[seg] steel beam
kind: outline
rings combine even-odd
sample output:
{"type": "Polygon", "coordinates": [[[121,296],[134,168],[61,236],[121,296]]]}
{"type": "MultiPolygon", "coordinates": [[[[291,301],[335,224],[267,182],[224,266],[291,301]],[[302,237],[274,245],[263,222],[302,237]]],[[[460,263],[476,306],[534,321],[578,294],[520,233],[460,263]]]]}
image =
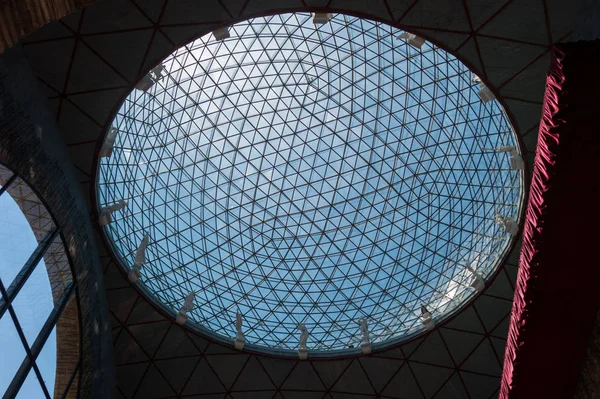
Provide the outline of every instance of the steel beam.
{"type": "Polygon", "coordinates": [[[36,248],[19,273],[15,277],[13,281],[6,291],[6,296],[0,299],[0,320],[6,311],[26,282],[50,245],[58,235],[58,229],[56,228],[48,232],[45,237],[41,240],[36,248]]]}
{"type": "Polygon", "coordinates": [[[6,181],[6,183],[0,187],[0,196],[10,187],[12,183],[16,180],[17,176],[18,175],[14,174],[6,181]]]}
{"type": "MultiPolygon", "coordinates": [[[[54,308],[47,319],[30,349],[6,391],[2,399],[12,399],[16,397],[28,374],[31,368],[38,369],[35,361],[39,355],[56,324],[64,309],[73,295],[74,291],[74,284],[71,282],[65,289],[61,297],[56,303],[54,308]]],[[[5,296],[6,293],[2,285],[0,286],[5,296]]],[[[42,382],[41,376],[37,376],[42,382]]],[[[10,309],[12,313],[12,305],[10,309]]]]}

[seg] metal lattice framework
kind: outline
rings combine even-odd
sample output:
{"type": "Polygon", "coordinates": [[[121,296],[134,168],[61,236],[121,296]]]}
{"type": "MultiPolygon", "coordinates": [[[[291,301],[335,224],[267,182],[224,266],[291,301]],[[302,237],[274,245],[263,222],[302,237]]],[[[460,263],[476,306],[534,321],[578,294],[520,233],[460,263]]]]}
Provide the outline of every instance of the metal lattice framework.
{"type": "MultiPolygon", "coordinates": [[[[29,185],[20,177],[4,166],[0,164],[0,195],[9,195],[22,212],[33,233],[38,244],[21,268],[6,274],[0,281],[0,317],[5,336],[10,336],[11,331],[16,331],[23,345],[25,357],[20,364],[20,359],[8,356],[6,360],[5,371],[10,379],[10,383],[0,387],[5,399],[22,395],[40,394],[47,398],[58,397],[70,398],[76,396],[79,383],[77,376],[79,371],[79,327],[75,289],[76,282],[73,278],[70,262],[56,224],[45,205],[29,185]],[[51,289],[53,303],[49,304],[45,292],[44,281],[32,276],[39,267],[45,267],[51,289]],[[46,341],[55,338],[57,343],[50,345],[46,341]],[[36,378],[40,384],[31,381],[36,378]],[[51,376],[53,380],[42,378],[51,376]]],[[[9,235],[14,233],[9,225],[1,237],[10,243],[9,235]]],[[[17,352],[9,352],[13,357],[17,352]]]]}
{"type": "Polygon", "coordinates": [[[98,185],[101,207],[125,198],[129,204],[105,230],[124,266],[133,264],[134,251],[146,232],[151,236],[142,282],[158,301],[177,311],[190,291],[198,293],[191,319],[222,337],[233,337],[236,310],[243,314],[246,340],[263,347],[295,349],[299,322],[307,323],[310,349],[333,350],[355,346],[361,340],[356,319],[367,315],[373,343],[394,342],[424,330],[418,316],[420,304],[426,304],[436,318],[445,318],[473,295],[467,263],[485,277],[493,274],[511,241],[493,221],[497,213],[518,218],[522,194],[520,173],[510,169],[507,154],[483,150],[517,143],[504,111],[496,101],[482,103],[470,71],[451,54],[427,42],[418,50],[397,37],[401,31],[388,25],[337,14],[326,25],[313,25],[309,14],[284,14],[241,22],[230,27],[231,38],[219,42],[208,34],[171,54],[164,62],[164,76],[147,91],[134,90],[123,103],[112,125],[118,130],[113,156],[101,160],[98,185]]]}
{"type": "MultiPolygon", "coordinates": [[[[48,211],[41,201],[28,184],[23,181],[20,177],[16,177],[7,190],[10,195],[17,204],[25,216],[38,242],[42,241],[44,237],[56,227],[52,218],[48,211]]],[[[52,289],[52,294],[55,301],[60,298],[65,288],[74,280],[70,268],[70,264],[61,238],[57,236],[44,253],[44,262],[52,289]]],[[[13,175],[12,171],[0,164],[0,187],[6,184],[13,175]]]]}

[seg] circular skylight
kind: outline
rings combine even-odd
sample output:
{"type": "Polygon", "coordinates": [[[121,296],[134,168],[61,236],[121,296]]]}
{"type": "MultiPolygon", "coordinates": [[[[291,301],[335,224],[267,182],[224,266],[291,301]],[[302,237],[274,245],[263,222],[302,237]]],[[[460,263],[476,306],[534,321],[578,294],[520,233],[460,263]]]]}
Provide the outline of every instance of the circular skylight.
{"type": "Polygon", "coordinates": [[[497,214],[518,219],[522,192],[520,171],[510,169],[509,153],[492,150],[517,144],[506,115],[497,101],[482,102],[479,85],[467,67],[447,52],[426,41],[420,48],[411,45],[401,30],[378,22],[337,14],[324,24],[314,25],[310,14],[284,14],[247,20],[229,28],[230,37],[219,41],[210,33],[177,50],[138,84],[120,107],[101,155],[97,195],[100,208],[125,199],[128,207],[115,212],[105,231],[124,268],[131,268],[137,247],[146,233],[150,238],[139,284],[159,303],[177,313],[190,291],[196,295],[188,323],[230,341],[236,334],[236,311],[241,313],[247,346],[297,350],[300,323],[306,324],[310,351],[329,351],[359,346],[362,338],[357,320],[366,316],[373,346],[399,341],[425,330],[419,308],[425,304],[437,322],[451,314],[474,295],[473,270],[486,280],[495,271],[513,239],[493,220],[497,214]]]}

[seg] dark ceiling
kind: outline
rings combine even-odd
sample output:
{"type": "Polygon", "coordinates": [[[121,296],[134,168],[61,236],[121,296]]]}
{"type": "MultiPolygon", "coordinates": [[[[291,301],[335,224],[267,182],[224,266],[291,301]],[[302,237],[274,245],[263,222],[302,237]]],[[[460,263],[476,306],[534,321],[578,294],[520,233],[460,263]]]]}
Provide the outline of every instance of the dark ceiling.
{"type": "MultiPolygon", "coordinates": [[[[234,0],[208,1],[186,0],[100,0],[89,7],[48,25],[26,39],[23,44],[28,58],[43,87],[49,107],[55,115],[92,210],[97,210],[93,193],[99,144],[120,102],[143,74],[177,47],[219,26],[252,16],[322,7],[379,20],[418,33],[457,55],[489,84],[505,106],[523,140],[530,165],[533,155],[551,43],[569,39],[581,1],[547,0],[496,1],[492,0],[381,0],[367,1],[234,0]]],[[[489,288],[457,316],[433,332],[400,346],[366,356],[335,360],[300,361],[234,351],[231,347],[211,342],[173,323],[151,306],[127,280],[114,262],[98,229],[97,243],[101,249],[112,324],[119,394],[126,398],[343,398],[373,397],[406,398],[485,398],[497,396],[519,252],[514,251],[489,288]]]]}

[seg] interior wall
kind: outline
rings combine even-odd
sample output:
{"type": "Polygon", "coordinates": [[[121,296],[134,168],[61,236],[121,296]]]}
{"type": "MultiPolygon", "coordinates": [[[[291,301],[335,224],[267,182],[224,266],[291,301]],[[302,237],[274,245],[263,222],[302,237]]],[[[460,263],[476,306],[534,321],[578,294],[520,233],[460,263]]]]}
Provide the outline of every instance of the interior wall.
{"type": "Polygon", "coordinates": [[[60,132],[39,90],[38,83],[19,45],[8,50],[0,56],[0,161],[19,175],[31,185],[53,215],[60,229],[78,284],[82,344],[81,385],[82,398],[111,398],[114,390],[115,381],[107,306],[100,262],[87,206],[60,132]]]}
{"type": "Polygon", "coordinates": [[[600,147],[597,124],[598,105],[594,98],[600,87],[597,71],[600,65],[600,41],[580,41],[556,45],[553,51],[552,65],[548,74],[544,104],[523,237],[518,277],[507,344],[500,398],[557,397],[573,397],[580,369],[600,302],[595,292],[600,276],[600,270],[595,264],[597,239],[593,228],[600,223],[598,177],[600,170],[597,160],[600,147]]]}

